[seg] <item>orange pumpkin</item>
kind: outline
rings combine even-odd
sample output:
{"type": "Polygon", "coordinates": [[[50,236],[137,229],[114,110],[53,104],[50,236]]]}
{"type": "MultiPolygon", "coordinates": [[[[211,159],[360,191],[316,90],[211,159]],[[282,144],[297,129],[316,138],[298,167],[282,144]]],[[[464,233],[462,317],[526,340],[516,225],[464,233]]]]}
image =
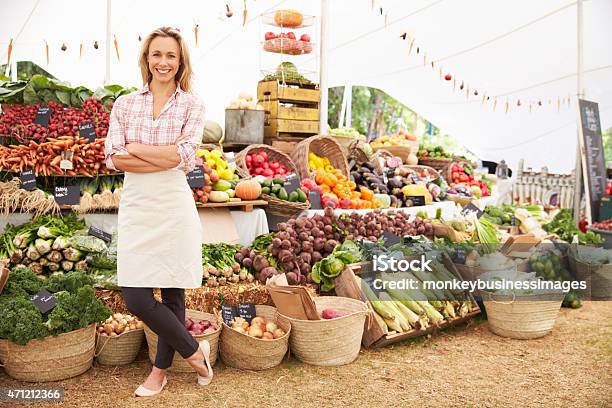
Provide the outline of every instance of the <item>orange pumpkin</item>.
{"type": "Polygon", "coordinates": [[[239,182],[236,186],[235,191],[235,196],[241,199],[246,200],[254,200],[258,198],[261,194],[262,189],[260,184],[254,180],[244,180],[239,182]]]}

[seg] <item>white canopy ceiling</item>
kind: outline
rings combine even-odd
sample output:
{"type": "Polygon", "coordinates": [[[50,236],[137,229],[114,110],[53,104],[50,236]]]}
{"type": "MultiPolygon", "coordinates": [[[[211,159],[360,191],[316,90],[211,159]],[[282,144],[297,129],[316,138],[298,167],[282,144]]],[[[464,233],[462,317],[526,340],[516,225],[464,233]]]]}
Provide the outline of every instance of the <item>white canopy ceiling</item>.
{"type": "MultiPolygon", "coordinates": [[[[374,10],[371,0],[330,0],[328,86],[351,84],[377,87],[395,97],[446,132],[456,137],[483,159],[498,160],[504,158],[512,164],[525,157],[527,165],[536,168],[546,165],[553,171],[571,171],[575,165],[576,133],[577,53],[576,2],[568,0],[517,0],[510,2],[499,0],[400,0],[374,1],[374,10]],[[439,66],[457,80],[455,93],[451,82],[439,78],[439,66]],[[461,81],[471,90],[469,99],[458,90],[461,81]],[[492,98],[483,105],[481,101],[484,93],[492,98]],[[509,113],[505,113],[506,98],[509,98],[509,113]],[[416,39],[409,55],[410,38],[416,39]],[[398,36],[405,32],[409,33],[405,41],[398,36]],[[492,105],[496,95],[498,100],[495,112],[492,105]],[[557,98],[563,101],[557,110],[557,98]],[[427,53],[427,67],[422,58],[427,53]]],[[[263,25],[258,17],[263,11],[293,7],[307,14],[320,15],[320,1],[248,0],[248,24],[241,27],[243,1],[176,1],[171,9],[165,1],[112,2],[111,29],[119,43],[121,61],[112,52],[111,83],[140,86],[139,72],[136,66],[139,45],[138,38],[157,26],[167,25],[181,28],[190,45],[197,78],[197,88],[207,103],[209,118],[222,122],[224,106],[243,89],[254,93],[262,69],[273,69],[280,57],[260,52],[264,32],[275,28],[263,25]],[[196,22],[200,27],[199,45],[195,47],[193,29],[196,22]],[[226,2],[235,14],[230,20],[225,18],[226,2]]],[[[105,68],[106,1],[46,0],[23,0],[16,2],[1,0],[0,63],[5,63],[8,38],[15,38],[13,59],[33,60],[61,79],[95,88],[103,83],[105,68]],[[50,44],[50,64],[45,64],[44,39],[50,44]],[[84,42],[84,56],[79,60],[79,45],[84,42]],[[69,47],[65,53],[59,50],[63,42],[69,47]],[[92,44],[97,39],[100,49],[94,51],[92,44]]],[[[586,0],[584,4],[584,84],[586,98],[599,102],[603,128],[612,127],[612,0],[586,0]]],[[[318,58],[300,55],[293,60],[301,69],[316,70],[318,58]]],[[[318,42],[317,28],[300,29],[318,42]]]]}

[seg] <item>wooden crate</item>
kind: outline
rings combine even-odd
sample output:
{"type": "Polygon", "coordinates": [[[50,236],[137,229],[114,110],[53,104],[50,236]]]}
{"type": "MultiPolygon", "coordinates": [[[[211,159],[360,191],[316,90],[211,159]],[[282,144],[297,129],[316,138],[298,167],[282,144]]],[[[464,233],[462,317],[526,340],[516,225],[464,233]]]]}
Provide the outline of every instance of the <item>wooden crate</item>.
{"type": "Polygon", "coordinates": [[[277,81],[260,81],[258,84],[257,95],[259,101],[263,101],[278,100],[286,102],[309,103],[319,103],[320,97],[320,92],[316,84],[308,85],[294,85],[290,83],[281,83],[277,81]]]}
{"type": "Polygon", "coordinates": [[[293,104],[288,104],[278,100],[260,100],[259,102],[264,108],[267,114],[272,118],[306,121],[319,121],[319,113],[318,104],[313,103],[293,104]]]}
{"type": "Polygon", "coordinates": [[[273,118],[271,117],[266,120],[264,128],[264,138],[269,138],[287,136],[287,135],[292,136],[302,135],[305,137],[319,133],[319,122],[317,121],[296,120],[273,118]]]}
{"type": "Polygon", "coordinates": [[[280,136],[282,137],[264,138],[264,143],[269,145],[289,155],[294,151],[296,146],[300,142],[305,138],[301,137],[284,137],[280,136]]]}
{"type": "MultiPolygon", "coordinates": [[[[375,348],[384,346],[408,339],[423,336],[445,328],[457,325],[467,321],[481,312],[472,295],[468,294],[469,299],[473,302],[475,309],[464,317],[458,317],[454,319],[448,320],[438,326],[432,325],[425,329],[418,330],[414,329],[408,332],[384,334],[383,330],[374,316],[375,311],[355,280],[355,275],[354,270],[360,271],[360,268],[355,265],[350,265],[335,279],[335,291],[337,295],[365,301],[371,313],[366,318],[362,343],[366,347],[370,347],[375,348]]],[[[462,279],[449,257],[445,257],[443,262],[446,268],[455,276],[459,279],[462,279]]]]}

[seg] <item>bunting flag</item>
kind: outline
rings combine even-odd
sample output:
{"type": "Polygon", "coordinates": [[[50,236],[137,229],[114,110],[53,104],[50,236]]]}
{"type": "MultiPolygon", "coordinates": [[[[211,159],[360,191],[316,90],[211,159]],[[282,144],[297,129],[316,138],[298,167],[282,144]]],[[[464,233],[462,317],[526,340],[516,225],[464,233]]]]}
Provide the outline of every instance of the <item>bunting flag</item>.
{"type": "Polygon", "coordinates": [[[199,25],[197,24],[195,24],[194,31],[195,42],[195,46],[198,47],[198,43],[199,25]]]}
{"type": "Polygon", "coordinates": [[[46,40],[44,40],[45,46],[45,51],[46,65],[49,65],[49,48],[48,44],[46,40]]]}
{"type": "Polygon", "coordinates": [[[7,66],[10,67],[11,58],[13,46],[13,39],[11,38],[8,46],[7,57],[7,66]]]}
{"type": "Polygon", "coordinates": [[[118,41],[116,35],[114,35],[114,45],[116,52],[117,60],[120,61],[119,46],[118,41]]]}
{"type": "Polygon", "coordinates": [[[83,42],[81,42],[79,48],[79,60],[82,60],[83,50],[83,46],[84,46],[83,42]]]}

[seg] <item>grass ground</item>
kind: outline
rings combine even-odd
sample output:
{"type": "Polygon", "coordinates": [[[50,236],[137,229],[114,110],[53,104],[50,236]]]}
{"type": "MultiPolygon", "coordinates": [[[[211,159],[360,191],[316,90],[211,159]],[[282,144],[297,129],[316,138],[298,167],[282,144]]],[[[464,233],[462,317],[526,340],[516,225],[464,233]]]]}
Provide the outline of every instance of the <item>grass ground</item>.
{"type": "MultiPolygon", "coordinates": [[[[603,408],[612,406],[612,302],[584,302],[584,306],[577,310],[562,309],[552,333],[544,338],[526,341],[501,338],[490,332],[486,321],[480,320],[424,338],[373,350],[363,349],[355,363],[339,367],[319,367],[306,365],[292,358],[285,360],[281,366],[262,372],[236,370],[217,363],[213,383],[205,389],[195,385],[195,374],[170,374],[168,387],[154,399],[137,399],[131,395],[151,367],[145,353],[141,352],[136,362],[126,367],[95,366],[86,373],[76,378],[60,382],[41,384],[45,387],[65,387],[66,393],[64,407],[152,407],[193,408],[202,406],[231,407],[276,406],[305,407],[522,407],[588,407],[603,408]]],[[[0,387],[33,386],[12,380],[0,368],[0,387]]],[[[47,404],[31,404],[40,407],[47,404]]]]}

